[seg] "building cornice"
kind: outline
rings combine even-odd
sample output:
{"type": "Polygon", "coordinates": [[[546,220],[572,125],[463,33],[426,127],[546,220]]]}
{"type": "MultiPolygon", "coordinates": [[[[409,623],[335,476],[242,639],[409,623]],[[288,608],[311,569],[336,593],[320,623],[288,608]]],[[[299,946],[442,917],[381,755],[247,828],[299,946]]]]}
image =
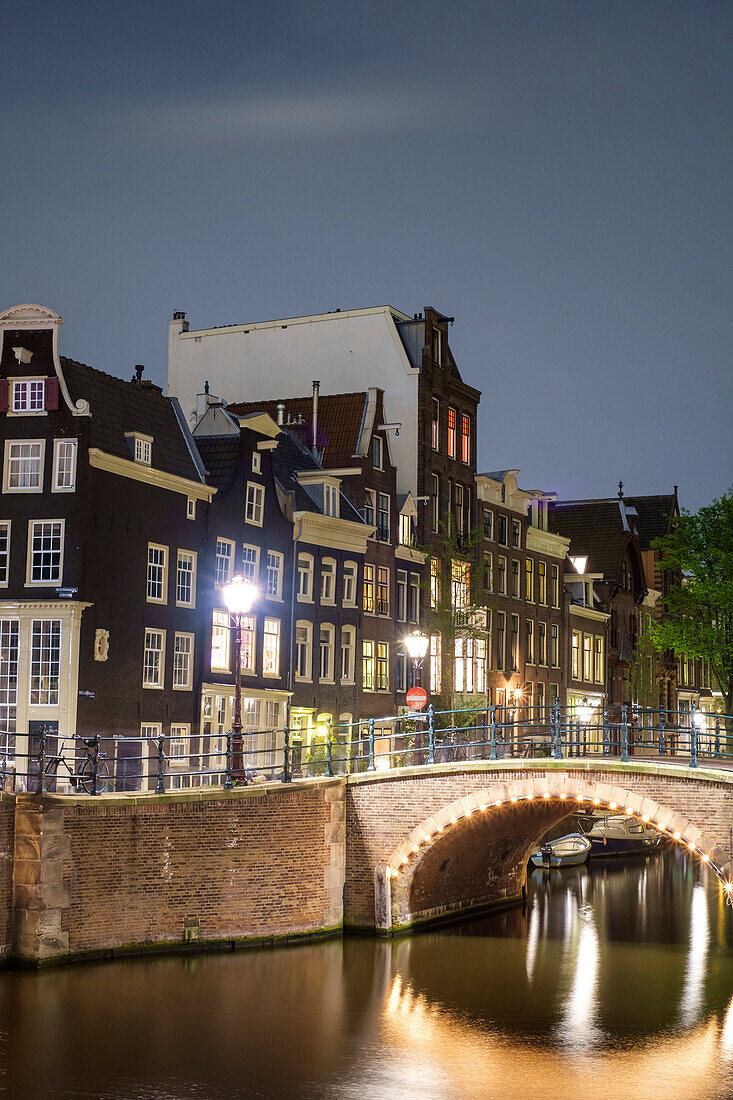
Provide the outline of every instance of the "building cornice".
{"type": "Polygon", "coordinates": [[[395,546],[395,558],[417,564],[421,565],[425,563],[426,557],[424,553],[412,547],[401,545],[395,546]]]}
{"type": "Polygon", "coordinates": [[[570,539],[528,524],[526,531],[526,548],[531,551],[551,555],[561,560],[565,560],[570,544],[570,539]]]}
{"type": "Polygon", "coordinates": [[[584,606],[570,603],[570,614],[583,618],[598,622],[607,622],[610,617],[609,613],[598,611],[584,606]]]}
{"type": "Polygon", "coordinates": [[[90,466],[117,475],[196,499],[210,501],[217,491],[215,487],[195,481],[107,453],[97,448],[90,448],[88,454],[90,466]]]}
{"type": "Polygon", "coordinates": [[[359,522],[302,511],[296,511],[293,516],[293,520],[298,522],[298,529],[293,525],[293,540],[335,549],[365,554],[369,537],[375,532],[376,528],[359,522]]]}

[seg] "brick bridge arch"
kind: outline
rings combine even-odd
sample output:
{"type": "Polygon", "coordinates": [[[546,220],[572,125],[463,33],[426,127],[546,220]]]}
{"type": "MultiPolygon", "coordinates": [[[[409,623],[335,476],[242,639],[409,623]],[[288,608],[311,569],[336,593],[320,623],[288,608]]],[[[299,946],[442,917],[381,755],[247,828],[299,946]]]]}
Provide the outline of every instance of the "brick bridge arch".
{"type": "Polygon", "coordinates": [[[505,903],[522,898],[529,855],[547,829],[572,814],[580,806],[623,812],[652,824],[710,866],[726,885],[733,877],[733,776],[725,772],[654,763],[569,760],[546,763],[508,760],[498,762],[476,761],[349,777],[347,795],[345,918],[346,926],[395,931],[493,903],[505,903]]]}

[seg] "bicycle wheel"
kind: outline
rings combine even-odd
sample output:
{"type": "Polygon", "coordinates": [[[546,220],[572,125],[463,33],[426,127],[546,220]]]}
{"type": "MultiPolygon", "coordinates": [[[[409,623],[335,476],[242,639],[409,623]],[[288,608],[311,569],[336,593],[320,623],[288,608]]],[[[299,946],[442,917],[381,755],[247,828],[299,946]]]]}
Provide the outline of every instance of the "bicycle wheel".
{"type": "MultiPolygon", "coordinates": [[[[91,758],[87,758],[82,766],[79,775],[79,784],[87,794],[93,793],[94,787],[94,763],[91,758]]],[[[109,785],[109,771],[105,758],[99,757],[97,764],[96,787],[96,793],[101,794],[105,793],[109,785]]]]}

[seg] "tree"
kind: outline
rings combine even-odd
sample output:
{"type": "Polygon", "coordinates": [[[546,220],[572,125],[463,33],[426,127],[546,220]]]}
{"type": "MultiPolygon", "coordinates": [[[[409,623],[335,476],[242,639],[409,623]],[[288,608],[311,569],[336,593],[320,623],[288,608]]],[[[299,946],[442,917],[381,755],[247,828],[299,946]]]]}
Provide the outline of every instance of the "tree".
{"type": "Polygon", "coordinates": [[[733,488],[694,515],[684,511],[675,521],[670,533],[652,544],[662,554],[660,566],[680,580],[670,588],[664,602],[664,614],[661,621],[653,626],[651,635],[659,652],[670,648],[678,655],[704,658],[723,697],[725,714],[733,714],[733,488]]]}

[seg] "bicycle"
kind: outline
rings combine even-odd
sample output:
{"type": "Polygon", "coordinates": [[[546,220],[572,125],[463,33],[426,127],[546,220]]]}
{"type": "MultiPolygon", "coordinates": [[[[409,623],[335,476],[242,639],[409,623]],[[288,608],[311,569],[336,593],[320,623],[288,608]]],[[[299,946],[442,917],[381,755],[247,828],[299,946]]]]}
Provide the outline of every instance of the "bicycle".
{"type": "Polygon", "coordinates": [[[66,743],[62,742],[56,755],[49,759],[43,773],[51,780],[58,778],[59,767],[63,766],[68,773],[71,784],[75,791],[83,790],[87,794],[102,794],[108,789],[110,778],[109,769],[106,760],[107,753],[99,751],[96,757],[96,783],[95,779],[95,756],[93,751],[95,744],[95,739],[80,739],[85,747],[85,757],[78,771],[73,770],[63,752],[66,743]]]}

